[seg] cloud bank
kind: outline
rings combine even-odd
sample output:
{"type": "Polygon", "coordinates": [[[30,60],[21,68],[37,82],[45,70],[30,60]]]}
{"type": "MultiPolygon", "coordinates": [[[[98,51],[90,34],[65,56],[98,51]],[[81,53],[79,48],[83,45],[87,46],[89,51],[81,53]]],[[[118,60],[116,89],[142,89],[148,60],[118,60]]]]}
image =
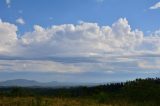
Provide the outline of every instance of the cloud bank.
{"type": "Polygon", "coordinates": [[[148,65],[152,61],[158,61],[160,54],[160,37],[158,31],[153,34],[149,36],[144,35],[143,32],[137,29],[134,30],[133,31],[126,18],[121,18],[110,26],[100,26],[96,23],[92,23],[82,22],[76,25],[72,24],[54,25],[52,27],[44,28],[38,25],[34,25],[34,30],[31,32],[27,32],[19,37],[18,38],[16,33],[18,29],[16,25],[6,22],[0,21],[0,59],[1,57],[0,66],[0,70],[9,70],[18,71],[22,70],[25,71],[29,71],[66,72],[82,72],[99,71],[104,72],[110,74],[116,73],[118,71],[133,72],[131,71],[141,70],[145,72],[150,69],[155,70],[159,69],[159,62],[156,62],[154,69],[154,64],[148,65]],[[11,59],[14,64],[10,63],[11,59]]]}

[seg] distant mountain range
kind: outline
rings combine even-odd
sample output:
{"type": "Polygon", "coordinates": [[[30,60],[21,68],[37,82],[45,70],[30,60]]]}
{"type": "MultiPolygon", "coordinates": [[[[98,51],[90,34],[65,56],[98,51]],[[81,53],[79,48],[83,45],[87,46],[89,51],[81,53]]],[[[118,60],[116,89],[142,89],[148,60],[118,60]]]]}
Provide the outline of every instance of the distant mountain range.
{"type": "Polygon", "coordinates": [[[0,82],[0,87],[12,87],[16,86],[21,87],[65,87],[80,86],[92,86],[97,85],[99,84],[93,83],[76,83],[62,82],[53,81],[51,82],[45,82],[45,83],[32,80],[20,79],[16,79],[14,80],[9,80],[0,82]]]}

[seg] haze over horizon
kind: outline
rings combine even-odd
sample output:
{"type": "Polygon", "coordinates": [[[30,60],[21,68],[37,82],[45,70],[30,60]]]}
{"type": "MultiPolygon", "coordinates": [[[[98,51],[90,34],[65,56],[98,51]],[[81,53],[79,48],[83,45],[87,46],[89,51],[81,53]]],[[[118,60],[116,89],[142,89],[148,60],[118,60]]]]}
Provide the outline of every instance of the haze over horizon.
{"type": "Polygon", "coordinates": [[[67,82],[101,82],[124,81],[139,78],[156,77],[160,77],[160,1],[158,0],[66,0],[68,1],[60,0],[1,0],[0,3],[0,81],[15,79],[25,79],[34,80],[42,82],[56,81],[67,82]]]}

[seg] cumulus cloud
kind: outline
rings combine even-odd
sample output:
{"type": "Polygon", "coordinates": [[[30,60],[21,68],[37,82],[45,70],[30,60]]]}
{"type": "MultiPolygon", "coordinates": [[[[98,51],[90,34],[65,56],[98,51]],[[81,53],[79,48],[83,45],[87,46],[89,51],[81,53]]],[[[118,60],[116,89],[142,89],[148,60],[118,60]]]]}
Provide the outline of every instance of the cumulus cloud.
{"type": "Polygon", "coordinates": [[[149,8],[149,9],[153,10],[154,9],[159,9],[160,7],[160,2],[157,3],[149,8]]]}
{"type": "Polygon", "coordinates": [[[11,3],[11,0],[5,0],[8,8],[10,8],[11,4],[10,6],[11,3]]]}
{"type": "Polygon", "coordinates": [[[18,39],[17,36],[16,32],[17,30],[17,26],[16,26],[13,24],[11,24],[7,22],[2,22],[2,20],[0,20],[0,54],[8,54],[11,50],[11,48],[14,53],[14,48],[16,44],[18,39]]]}
{"type": "Polygon", "coordinates": [[[16,21],[16,23],[23,25],[25,24],[25,22],[23,18],[18,18],[16,21]]]}
{"type": "Polygon", "coordinates": [[[13,24],[6,22],[0,21],[0,52],[1,64],[2,64],[1,68],[4,69],[11,68],[15,70],[23,70],[23,66],[28,66],[25,70],[32,70],[32,69],[41,71],[45,69],[49,71],[66,72],[73,72],[75,69],[75,72],[94,71],[99,70],[109,72],[110,74],[116,72],[117,70],[126,71],[126,72],[143,69],[144,64],[139,64],[138,61],[142,62],[141,58],[159,57],[160,49],[160,37],[157,30],[154,34],[148,36],[144,36],[143,32],[137,29],[133,30],[129,24],[126,18],[121,18],[110,26],[100,26],[96,23],[92,23],[82,22],[76,25],[70,24],[56,25],[46,28],[39,25],[34,25],[34,30],[26,33],[18,38],[16,33],[17,27],[13,24]],[[1,63],[8,63],[10,59],[16,64],[5,65],[1,63]]]}
{"type": "Polygon", "coordinates": [[[35,53],[36,55],[35,51],[40,52],[40,51],[44,53],[41,54],[44,55],[69,55],[73,56],[75,55],[82,56],[99,55],[111,52],[116,52],[114,53],[126,51],[127,52],[134,51],[135,47],[142,42],[143,38],[143,32],[136,30],[132,31],[128,22],[126,19],[119,19],[118,21],[114,23],[111,27],[109,26],[104,26],[100,27],[97,23],[87,23],[83,22],[77,25],[69,24],[60,25],[51,27],[46,29],[38,25],[34,25],[34,31],[32,32],[28,32],[23,35],[19,41],[21,41],[21,45],[25,45],[26,48],[30,49],[30,51],[35,53]],[[38,48],[43,48],[43,51],[40,49],[38,48]],[[32,50],[34,47],[34,51],[32,50]]]}

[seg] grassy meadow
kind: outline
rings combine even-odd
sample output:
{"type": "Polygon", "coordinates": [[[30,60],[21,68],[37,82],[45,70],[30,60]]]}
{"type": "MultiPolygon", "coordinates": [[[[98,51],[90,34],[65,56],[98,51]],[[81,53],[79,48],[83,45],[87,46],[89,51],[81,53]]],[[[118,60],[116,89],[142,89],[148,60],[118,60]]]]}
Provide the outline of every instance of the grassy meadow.
{"type": "Polygon", "coordinates": [[[0,106],[158,106],[160,105],[155,103],[149,102],[141,102],[131,103],[126,101],[120,100],[122,101],[114,101],[106,103],[100,103],[99,101],[91,99],[73,98],[45,98],[41,97],[43,98],[26,97],[4,97],[2,98],[1,98],[0,102],[0,106]]]}

